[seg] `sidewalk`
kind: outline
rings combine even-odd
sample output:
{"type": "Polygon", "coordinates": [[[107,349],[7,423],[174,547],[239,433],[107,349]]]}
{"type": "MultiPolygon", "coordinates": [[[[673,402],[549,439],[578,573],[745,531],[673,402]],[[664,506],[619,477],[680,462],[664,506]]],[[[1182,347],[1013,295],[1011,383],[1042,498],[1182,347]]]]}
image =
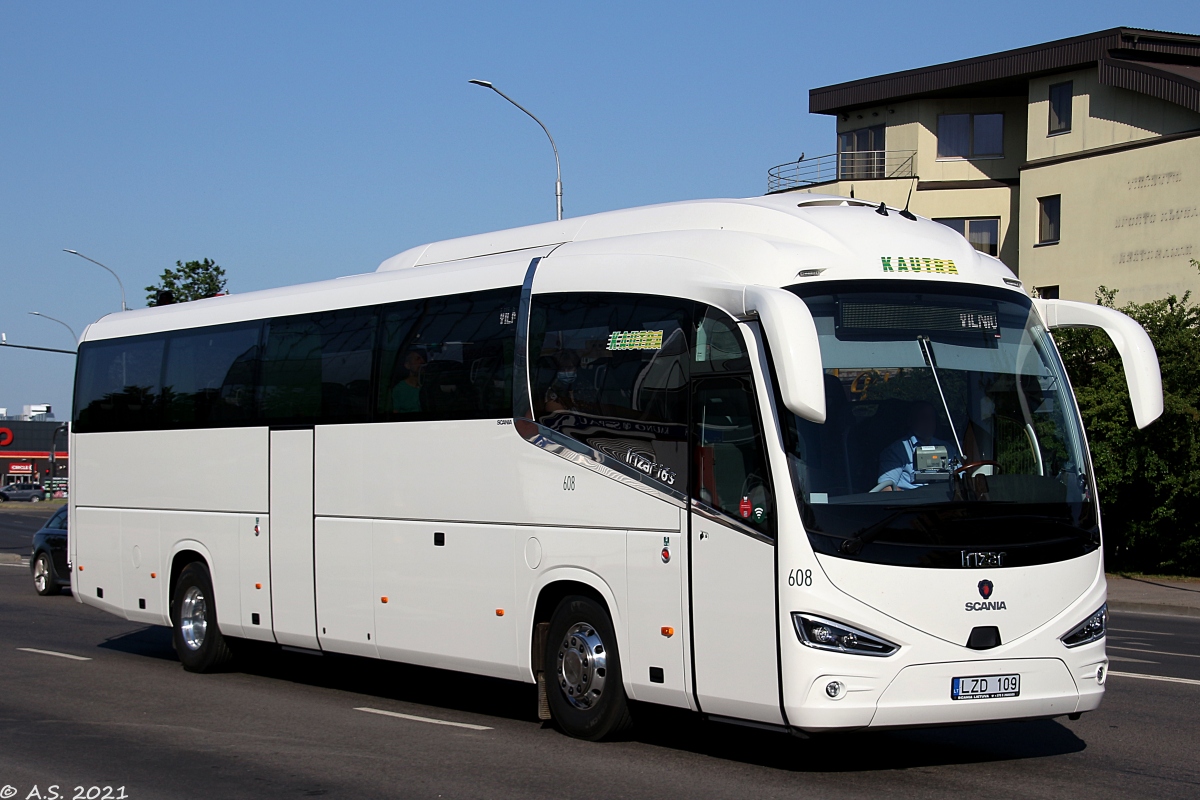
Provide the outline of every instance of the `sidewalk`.
{"type": "Polygon", "coordinates": [[[1124,578],[1110,573],[1107,577],[1108,589],[1108,605],[1111,610],[1128,612],[1200,617],[1200,579],[1124,578]]]}

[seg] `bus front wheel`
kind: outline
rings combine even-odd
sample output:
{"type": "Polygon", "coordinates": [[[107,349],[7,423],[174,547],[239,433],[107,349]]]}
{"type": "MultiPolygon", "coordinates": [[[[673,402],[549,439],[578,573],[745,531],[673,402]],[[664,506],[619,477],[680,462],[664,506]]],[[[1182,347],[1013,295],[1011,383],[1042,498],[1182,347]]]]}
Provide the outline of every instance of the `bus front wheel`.
{"type": "Polygon", "coordinates": [[[177,655],[186,670],[200,673],[217,671],[232,661],[232,652],[218,628],[214,595],[210,573],[206,565],[201,562],[194,562],[187,565],[180,574],[172,602],[173,642],[177,655]]]}
{"type": "Polygon", "coordinates": [[[615,633],[609,615],[601,605],[588,597],[570,596],[561,601],[551,619],[544,657],[548,701],[553,719],[564,732],[573,737],[594,741],[610,737],[629,727],[632,723],[624,690],[615,633]]]}

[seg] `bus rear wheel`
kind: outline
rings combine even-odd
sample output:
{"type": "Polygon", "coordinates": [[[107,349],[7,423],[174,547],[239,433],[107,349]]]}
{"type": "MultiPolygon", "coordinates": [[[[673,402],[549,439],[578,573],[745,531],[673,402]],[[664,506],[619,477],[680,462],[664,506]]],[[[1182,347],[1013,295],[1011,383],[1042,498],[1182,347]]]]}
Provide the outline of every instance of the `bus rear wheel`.
{"type": "Polygon", "coordinates": [[[561,601],[551,619],[544,657],[548,701],[553,719],[564,732],[573,737],[594,741],[611,737],[630,727],[632,723],[624,690],[615,633],[609,615],[601,605],[588,597],[570,596],[561,601]]]}
{"type": "Polygon", "coordinates": [[[173,642],[177,655],[186,670],[201,673],[217,671],[226,666],[232,661],[232,651],[218,628],[214,595],[210,573],[206,565],[201,562],[194,562],[187,565],[180,574],[172,602],[173,642]]]}

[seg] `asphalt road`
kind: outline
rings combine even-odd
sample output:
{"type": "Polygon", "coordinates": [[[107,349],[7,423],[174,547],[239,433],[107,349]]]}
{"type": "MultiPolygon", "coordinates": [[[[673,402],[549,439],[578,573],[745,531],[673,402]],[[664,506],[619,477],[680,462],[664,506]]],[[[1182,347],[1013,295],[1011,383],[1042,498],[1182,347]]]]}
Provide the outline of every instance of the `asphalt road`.
{"type": "MultiPolygon", "coordinates": [[[[628,741],[594,744],[571,740],[536,721],[534,692],[529,686],[367,660],[274,651],[262,653],[244,670],[209,676],[185,673],[174,658],[168,630],[129,622],[78,604],[69,596],[38,598],[25,567],[0,566],[0,798],[27,798],[35,785],[44,798],[53,784],[65,798],[93,786],[124,786],[126,798],[421,797],[687,798],[860,797],[1200,797],[1199,684],[1112,675],[1102,709],[1079,719],[839,736],[807,740],[702,721],[691,715],[636,707],[638,727],[628,741]],[[363,708],[477,727],[461,727],[357,710],[363,708]],[[29,648],[91,659],[79,660],[18,649],[29,648]]],[[[1188,618],[1113,614],[1110,652],[1116,672],[1200,680],[1200,621],[1188,618]]]]}

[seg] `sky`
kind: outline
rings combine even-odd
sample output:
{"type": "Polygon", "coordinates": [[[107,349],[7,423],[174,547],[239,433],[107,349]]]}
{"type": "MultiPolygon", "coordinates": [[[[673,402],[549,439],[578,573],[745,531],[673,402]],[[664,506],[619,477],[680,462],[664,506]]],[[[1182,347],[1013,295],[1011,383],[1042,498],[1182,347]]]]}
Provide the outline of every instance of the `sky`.
{"type": "MultiPolygon", "coordinates": [[[[0,328],[9,342],[72,349],[70,331],[29,311],[57,317],[80,334],[91,321],[120,309],[120,292],[113,276],[62,249],[74,249],[108,265],[121,277],[131,309],[146,305],[146,290],[174,262],[211,258],[227,270],[230,292],[242,292],[371,271],[384,259],[420,243],[554,219],[554,162],[549,143],[536,124],[491,91],[467,84],[471,78],[488,79],[542,119],[555,137],[562,160],[565,217],[680,199],[762,195],[769,166],[835,150],[834,119],[806,111],[810,88],[1123,26],[1200,34],[1200,4],[1192,0],[1135,4],[1111,2],[901,3],[710,2],[500,3],[469,2],[35,3],[0,0],[0,328]]],[[[74,357],[0,347],[0,406],[16,414],[24,404],[51,403],[58,419],[69,419],[74,357]]]]}

